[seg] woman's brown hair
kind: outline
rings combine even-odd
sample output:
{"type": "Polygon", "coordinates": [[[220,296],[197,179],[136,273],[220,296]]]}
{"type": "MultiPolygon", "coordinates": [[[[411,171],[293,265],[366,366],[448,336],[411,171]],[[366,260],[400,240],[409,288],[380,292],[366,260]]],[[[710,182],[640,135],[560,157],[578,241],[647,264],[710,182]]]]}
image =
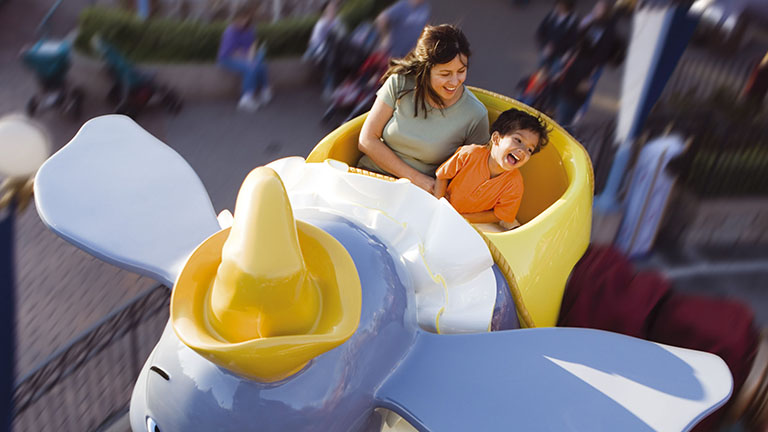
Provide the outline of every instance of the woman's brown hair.
{"type": "Polygon", "coordinates": [[[415,91],[414,104],[415,117],[421,108],[426,119],[428,98],[437,104],[442,110],[445,103],[430,85],[430,72],[435,65],[448,63],[458,55],[463,55],[467,62],[471,54],[469,43],[463,32],[453,25],[445,24],[436,26],[425,26],[415,48],[402,58],[390,60],[389,68],[382,78],[382,82],[392,75],[397,74],[414,77],[416,82],[415,89],[408,89],[397,98],[410,91],[415,91]]]}

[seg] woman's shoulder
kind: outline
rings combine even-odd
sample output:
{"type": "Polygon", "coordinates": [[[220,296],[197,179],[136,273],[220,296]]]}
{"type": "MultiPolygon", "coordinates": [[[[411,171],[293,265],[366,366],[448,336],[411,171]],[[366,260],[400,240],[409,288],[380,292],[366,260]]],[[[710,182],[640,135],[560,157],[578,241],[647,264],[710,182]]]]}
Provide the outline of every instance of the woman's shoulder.
{"type": "Polygon", "coordinates": [[[488,113],[486,106],[479,100],[469,88],[465,87],[464,91],[465,95],[463,98],[463,109],[473,114],[477,117],[487,117],[488,113]]]}
{"type": "Polygon", "coordinates": [[[398,92],[411,88],[415,87],[415,80],[413,77],[409,76],[403,74],[393,73],[385,81],[384,86],[390,87],[394,90],[398,92]]]}

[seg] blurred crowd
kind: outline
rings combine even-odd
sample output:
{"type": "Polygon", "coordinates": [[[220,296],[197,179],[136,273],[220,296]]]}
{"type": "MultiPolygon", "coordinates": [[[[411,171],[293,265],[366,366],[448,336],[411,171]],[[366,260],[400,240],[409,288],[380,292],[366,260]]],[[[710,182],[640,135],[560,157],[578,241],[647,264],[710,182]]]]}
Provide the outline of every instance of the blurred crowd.
{"type": "Polygon", "coordinates": [[[369,110],[374,100],[376,92],[380,86],[380,79],[389,65],[389,59],[403,57],[414,47],[431,14],[430,4],[423,0],[400,0],[379,14],[373,22],[365,21],[353,29],[347,29],[338,17],[339,0],[330,0],[313,30],[304,59],[314,64],[322,72],[323,96],[329,104],[324,116],[324,120],[330,120],[337,114],[344,114],[347,120],[369,110]]]}
{"type": "Polygon", "coordinates": [[[540,57],[536,70],[518,84],[520,92],[517,98],[535,107],[541,111],[549,114],[564,126],[570,126],[586,111],[591,96],[601,75],[603,68],[619,66],[623,61],[626,50],[626,38],[620,34],[617,28],[619,19],[627,15],[622,7],[612,7],[607,1],[598,1],[587,15],[581,17],[574,10],[575,2],[571,0],[556,0],[553,8],[537,27],[536,36],[540,57]]]}

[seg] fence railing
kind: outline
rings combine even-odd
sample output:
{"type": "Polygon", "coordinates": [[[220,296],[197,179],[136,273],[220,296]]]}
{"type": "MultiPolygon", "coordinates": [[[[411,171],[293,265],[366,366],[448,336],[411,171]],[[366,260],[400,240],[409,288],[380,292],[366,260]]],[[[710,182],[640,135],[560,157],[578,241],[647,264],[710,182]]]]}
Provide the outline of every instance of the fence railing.
{"type": "Polygon", "coordinates": [[[96,429],[106,420],[127,407],[135,381],[142,365],[157,341],[168,319],[170,289],[159,285],[146,291],[105,317],[66,346],[57,351],[38,367],[20,379],[16,386],[13,397],[15,413],[12,430],[36,432],[92,431],[96,429]]]}
{"type": "Polygon", "coordinates": [[[714,56],[708,52],[701,52],[690,50],[683,55],[668,82],[662,95],[662,99],[684,95],[700,98],[707,98],[714,92],[724,90],[729,92],[738,93],[744,86],[755,64],[759,61],[759,57],[744,56],[733,58],[722,58],[714,56]]]}
{"type": "Polygon", "coordinates": [[[573,135],[586,149],[591,159],[594,171],[595,189],[595,194],[599,194],[605,185],[616,150],[614,145],[615,121],[611,120],[606,122],[598,123],[589,123],[577,124],[573,131],[573,135]]]}
{"type": "Polygon", "coordinates": [[[657,132],[671,125],[673,130],[682,134],[687,138],[692,138],[691,147],[686,155],[677,166],[680,182],[690,191],[699,196],[713,197],[760,196],[768,195],[768,148],[768,125],[753,118],[728,115],[734,114],[711,108],[704,107],[683,112],[672,109],[651,115],[644,129],[657,132]]]}
{"type": "MultiPolygon", "coordinates": [[[[668,107],[655,110],[649,117],[643,127],[643,134],[652,139],[670,130],[692,139],[691,147],[685,156],[674,164],[680,183],[689,191],[699,196],[716,197],[768,196],[768,114],[768,110],[763,110],[758,118],[740,115],[733,111],[727,112],[700,104],[698,108],[675,109],[668,107]]],[[[595,194],[599,194],[604,187],[616,150],[614,142],[615,121],[578,124],[573,132],[574,137],[585,147],[592,161],[595,178],[595,194]]],[[[636,154],[641,147],[633,149],[636,154]]]]}

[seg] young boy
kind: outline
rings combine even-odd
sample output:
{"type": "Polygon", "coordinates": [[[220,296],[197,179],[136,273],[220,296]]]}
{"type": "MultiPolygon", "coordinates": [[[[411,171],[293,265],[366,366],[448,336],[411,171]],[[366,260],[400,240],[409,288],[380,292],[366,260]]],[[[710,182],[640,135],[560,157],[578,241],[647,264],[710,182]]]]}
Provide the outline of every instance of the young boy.
{"type": "Polygon", "coordinates": [[[468,145],[459,147],[455,154],[437,169],[434,195],[438,198],[445,196],[455,209],[471,223],[500,223],[505,229],[514,226],[524,189],[522,176],[518,170],[548,142],[548,132],[544,121],[523,111],[511,109],[502,113],[492,125],[490,142],[485,145],[468,145]]]}

